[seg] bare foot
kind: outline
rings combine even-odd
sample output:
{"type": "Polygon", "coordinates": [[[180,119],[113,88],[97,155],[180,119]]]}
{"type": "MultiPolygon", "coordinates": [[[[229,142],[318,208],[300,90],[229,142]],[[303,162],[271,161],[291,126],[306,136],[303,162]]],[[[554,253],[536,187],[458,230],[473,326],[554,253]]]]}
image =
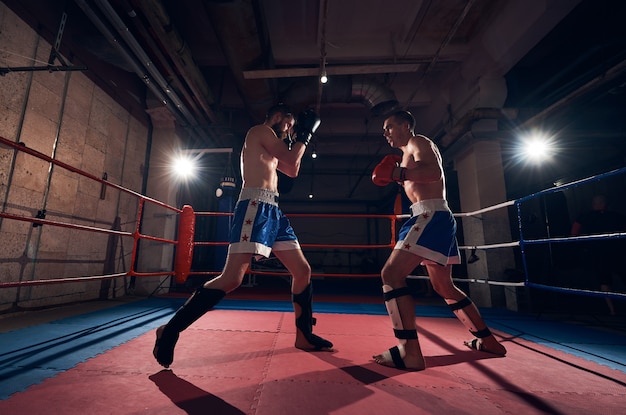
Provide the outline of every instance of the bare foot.
{"type": "Polygon", "coordinates": [[[388,350],[387,350],[380,354],[373,356],[374,361],[379,364],[390,367],[412,371],[420,371],[425,369],[425,362],[422,355],[417,356],[411,355],[407,355],[402,344],[397,345],[388,350]]]}
{"type": "Polygon", "coordinates": [[[295,345],[296,348],[306,351],[321,351],[334,352],[333,344],[329,341],[322,338],[314,334],[311,334],[308,340],[301,331],[302,330],[297,329],[295,345]]]}
{"type": "Polygon", "coordinates": [[[471,340],[465,341],[464,344],[471,349],[490,353],[495,354],[501,356],[505,356],[507,352],[506,348],[496,340],[493,335],[485,338],[475,338],[471,340]]]}

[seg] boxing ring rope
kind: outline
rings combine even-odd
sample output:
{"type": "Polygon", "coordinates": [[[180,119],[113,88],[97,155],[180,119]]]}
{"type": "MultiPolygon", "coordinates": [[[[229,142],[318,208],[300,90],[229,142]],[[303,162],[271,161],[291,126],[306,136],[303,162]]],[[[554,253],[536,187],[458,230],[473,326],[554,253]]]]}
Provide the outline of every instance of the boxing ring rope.
{"type": "MultiPolygon", "coordinates": [[[[398,215],[386,214],[287,214],[287,218],[316,218],[325,219],[334,218],[353,219],[357,218],[366,219],[386,219],[390,221],[391,237],[390,242],[385,244],[334,244],[300,243],[301,247],[307,249],[324,249],[328,248],[347,249],[390,249],[394,247],[397,241],[395,237],[396,231],[396,224],[398,215]]],[[[329,273],[311,272],[312,277],[341,277],[350,278],[379,277],[381,273],[329,273]]],[[[264,275],[290,275],[286,272],[270,271],[265,271],[249,267],[247,274],[264,275]]],[[[194,246],[213,246],[228,245],[227,241],[195,241],[194,246]]],[[[232,216],[232,213],[214,212],[195,212],[195,216],[232,216]]],[[[219,275],[220,272],[208,271],[190,271],[188,275],[219,275]]]]}
{"type": "Polygon", "coordinates": [[[28,222],[39,225],[46,225],[117,236],[122,237],[130,237],[134,240],[131,254],[130,269],[126,272],[103,275],[82,276],[62,278],[54,278],[42,280],[0,282],[0,288],[5,288],[90,281],[99,280],[108,280],[120,277],[148,277],[174,275],[174,271],[152,272],[138,272],[134,269],[137,257],[138,242],[142,239],[177,245],[179,241],[149,235],[145,235],[140,232],[144,207],[146,202],[156,205],[179,214],[183,211],[156,200],[81,170],[61,161],[52,158],[44,154],[19,143],[14,142],[0,136],[0,143],[19,151],[23,152],[69,171],[99,183],[104,186],[110,187],[137,198],[138,204],[134,232],[127,232],[82,225],[12,214],[0,211],[0,218],[28,222]]]}
{"type": "MultiPolygon", "coordinates": [[[[24,216],[0,212],[0,218],[29,222],[34,224],[55,226],[89,232],[132,238],[133,244],[129,270],[121,273],[26,281],[0,282],[0,288],[112,279],[127,276],[144,277],[173,276],[178,284],[185,283],[189,275],[219,275],[219,271],[190,271],[194,247],[228,245],[227,241],[195,241],[195,218],[203,216],[232,216],[232,213],[214,212],[194,212],[191,206],[184,206],[181,210],[86,172],[22,145],[0,137],[0,143],[16,150],[21,151],[101,184],[137,198],[138,204],[134,232],[127,232],[24,216]],[[155,272],[139,272],[135,270],[138,244],[141,239],[174,245],[176,249],[172,270],[155,272]],[[179,218],[177,239],[173,240],[140,233],[143,213],[146,202],[164,208],[177,214],[179,218]]],[[[533,245],[585,241],[607,239],[622,239],[626,237],[625,232],[564,238],[551,238],[529,239],[524,238],[521,208],[522,203],[553,193],[609,177],[625,173],[626,168],[616,170],[545,190],[514,200],[508,201],[474,211],[454,214],[457,218],[473,217],[488,212],[512,206],[516,209],[520,240],[511,242],[476,245],[459,245],[460,250],[481,250],[511,248],[520,248],[524,272],[524,280],[515,282],[473,278],[454,278],[455,281],[519,287],[529,287],[559,292],[620,298],[626,298],[626,294],[573,288],[555,287],[530,281],[527,261],[526,246],[533,245]]],[[[404,214],[287,214],[289,218],[345,219],[349,218],[380,219],[389,220],[391,237],[389,243],[369,244],[337,244],[301,243],[303,249],[392,249],[396,243],[396,222],[411,215],[404,214]]],[[[357,278],[380,277],[380,273],[325,273],[313,272],[311,276],[328,277],[357,278]]],[[[285,272],[274,272],[250,268],[247,273],[259,275],[289,275],[285,272]]],[[[427,276],[411,275],[410,278],[427,279],[427,276]]]]}
{"type": "Polygon", "coordinates": [[[519,243],[521,251],[525,274],[525,285],[532,288],[536,288],[556,292],[574,294],[621,299],[626,298],[626,293],[611,292],[562,287],[556,287],[545,284],[536,283],[529,281],[528,274],[528,265],[525,250],[526,245],[553,243],[559,243],[583,241],[595,240],[618,239],[626,238],[626,232],[617,232],[606,234],[587,235],[574,237],[531,239],[526,240],[523,236],[521,213],[521,204],[526,201],[543,196],[572,188],[611,177],[626,173],[626,168],[620,168],[601,174],[600,174],[541,191],[521,198],[515,201],[520,237],[519,243]]]}
{"type": "MultiPolygon", "coordinates": [[[[525,246],[551,243],[562,243],[597,240],[618,239],[626,238],[626,232],[617,232],[605,234],[586,235],[573,237],[565,237],[530,239],[524,239],[521,209],[522,203],[547,195],[611,177],[626,173],[626,167],[615,170],[540,191],[527,196],[470,212],[460,213],[455,213],[454,217],[472,217],[487,212],[511,206],[515,206],[517,214],[518,227],[520,234],[520,240],[505,243],[465,246],[459,246],[459,250],[483,250],[510,247],[520,247],[524,269],[525,278],[524,282],[506,282],[481,279],[465,278],[461,279],[453,278],[454,280],[464,282],[485,283],[491,285],[514,286],[523,286],[542,289],[557,292],[579,294],[602,297],[619,298],[626,298],[626,293],[621,293],[552,286],[530,282],[525,246]]],[[[413,276],[417,278],[427,279],[427,276],[413,276]]],[[[398,215],[402,217],[408,217],[411,215],[398,215]]]]}

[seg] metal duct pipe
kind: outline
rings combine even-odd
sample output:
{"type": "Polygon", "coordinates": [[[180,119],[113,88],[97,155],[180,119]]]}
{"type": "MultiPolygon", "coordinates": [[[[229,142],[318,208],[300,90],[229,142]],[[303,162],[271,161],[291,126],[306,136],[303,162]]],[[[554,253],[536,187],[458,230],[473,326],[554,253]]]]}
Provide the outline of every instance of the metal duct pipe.
{"type": "Polygon", "coordinates": [[[363,77],[352,77],[351,100],[361,101],[375,115],[382,115],[396,108],[398,104],[398,102],[393,91],[384,84],[369,78],[363,77]]]}
{"type": "Polygon", "coordinates": [[[169,15],[166,10],[162,0],[136,0],[136,4],[139,6],[141,11],[149,22],[155,34],[167,52],[171,57],[180,74],[193,94],[192,100],[195,100],[213,123],[218,124],[223,123],[221,114],[216,114],[210,106],[215,104],[215,100],[209,87],[199,68],[194,61],[190,48],[186,46],[185,42],[178,31],[173,25],[169,15]]]}
{"type": "MultiPolygon", "coordinates": [[[[375,115],[381,115],[389,112],[397,108],[398,102],[394,93],[388,86],[374,79],[364,76],[343,76],[339,77],[334,77],[324,86],[322,98],[322,103],[359,103],[364,105],[375,115]]],[[[316,102],[318,82],[317,78],[312,78],[308,80],[297,82],[284,93],[282,99],[286,103],[294,107],[312,105],[316,102]]]]}
{"type": "Polygon", "coordinates": [[[133,70],[153,93],[172,113],[182,125],[190,125],[199,136],[206,136],[203,132],[197,130],[198,123],[168,84],[161,74],[156,69],[142,48],[132,36],[122,21],[108,3],[101,0],[95,0],[108,17],[112,19],[117,31],[124,39],[127,45],[133,49],[134,57],[116,37],[85,0],[75,0],[76,3],[95,26],[105,37],[121,54],[127,61],[133,70]]]}
{"type": "Polygon", "coordinates": [[[203,4],[212,23],[216,34],[236,82],[245,105],[254,122],[263,122],[268,108],[275,103],[275,95],[268,80],[262,79],[244,79],[243,72],[247,70],[260,69],[270,54],[261,42],[264,38],[258,26],[254,7],[251,0],[214,1],[204,0],[203,4]]]}

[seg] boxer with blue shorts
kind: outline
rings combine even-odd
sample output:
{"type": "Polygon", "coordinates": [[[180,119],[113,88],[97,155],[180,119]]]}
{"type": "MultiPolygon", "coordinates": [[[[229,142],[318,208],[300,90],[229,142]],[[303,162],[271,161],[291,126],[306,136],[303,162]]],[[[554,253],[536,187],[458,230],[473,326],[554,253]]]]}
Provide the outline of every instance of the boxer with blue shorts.
{"type": "Polygon", "coordinates": [[[157,328],[153,355],[158,363],[167,368],[173,363],[175,349],[180,333],[211,309],[228,293],[240,286],[248,270],[253,256],[269,257],[272,251],[290,274],[292,300],[294,308],[296,332],[294,346],[299,349],[309,351],[332,351],[333,343],[313,333],[313,326],[316,322],[312,310],[312,295],[311,268],[303,253],[288,219],[278,207],[278,171],[290,178],[298,177],[302,157],[320,122],[318,115],[312,110],[306,110],[300,113],[296,122],[288,106],[278,103],[267,111],[265,122],[249,128],[240,156],[241,176],[243,180],[241,193],[235,209],[228,252],[223,270],[220,275],[203,283],[167,323],[157,328]]]}
{"type": "Polygon", "coordinates": [[[456,222],[449,208],[446,200],[440,199],[429,199],[414,203],[410,208],[412,213],[411,218],[406,221],[400,229],[398,241],[395,248],[418,255],[423,258],[422,264],[435,263],[442,265],[460,264],[460,257],[456,237],[456,222]]]}
{"type": "Polygon", "coordinates": [[[387,366],[411,370],[425,370],[426,364],[419,341],[415,321],[415,306],[411,290],[407,283],[408,275],[420,264],[425,266],[434,290],[441,296],[452,311],[475,338],[463,343],[472,349],[489,352],[501,356],[506,355],[506,348],[500,344],[488,328],[475,305],[467,295],[454,284],[452,277],[452,265],[461,263],[456,238],[456,222],[446,202],[446,188],[442,157],[437,145],[426,136],[415,134],[415,119],[409,111],[397,111],[386,118],[383,124],[383,135],[390,147],[401,151],[402,155],[392,152],[384,157],[372,172],[372,180],[375,185],[384,186],[394,183],[398,183],[411,203],[411,216],[400,229],[398,241],[381,271],[383,296],[398,344],[372,357],[377,363],[387,366]]]}
{"type": "Polygon", "coordinates": [[[235,208],[230,240],[229,253],[249,253],[269,257],[272,250],[278,251],[283,250],[300,249],[300,245],[288,219],[278,206],[278,193],[259,188],[243,188],[235,208]]]}

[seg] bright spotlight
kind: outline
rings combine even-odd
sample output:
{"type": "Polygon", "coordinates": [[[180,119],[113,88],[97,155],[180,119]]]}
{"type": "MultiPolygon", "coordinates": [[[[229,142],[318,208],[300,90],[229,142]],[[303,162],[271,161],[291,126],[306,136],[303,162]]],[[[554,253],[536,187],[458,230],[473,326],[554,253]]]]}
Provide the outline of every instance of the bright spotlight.
{"type": "Polygon", "coordinates": [[[554,150],[551,139],[541,134],[532,134],[522,140],[521,149],[522,156],[529,161],[536,163],[548,160],[552,157],[554,150]]]}
{"type": "Polygon", "coordinates": [[[175,176],[182,180],[186,180],[190,179],[194,177],[197,169],[196,160],[187,156],[183,155],[179,155],[173,159],[171,166],[172,171],[175,176]]]}
{"type": "Polygon", "coordinates": [[[529,141],[525,143],[524,151],[527,157],[534,159],[541,159],[545,157],[549,149],[548,144],[544,141],[539,140],[535,139],[529,141]]]}

